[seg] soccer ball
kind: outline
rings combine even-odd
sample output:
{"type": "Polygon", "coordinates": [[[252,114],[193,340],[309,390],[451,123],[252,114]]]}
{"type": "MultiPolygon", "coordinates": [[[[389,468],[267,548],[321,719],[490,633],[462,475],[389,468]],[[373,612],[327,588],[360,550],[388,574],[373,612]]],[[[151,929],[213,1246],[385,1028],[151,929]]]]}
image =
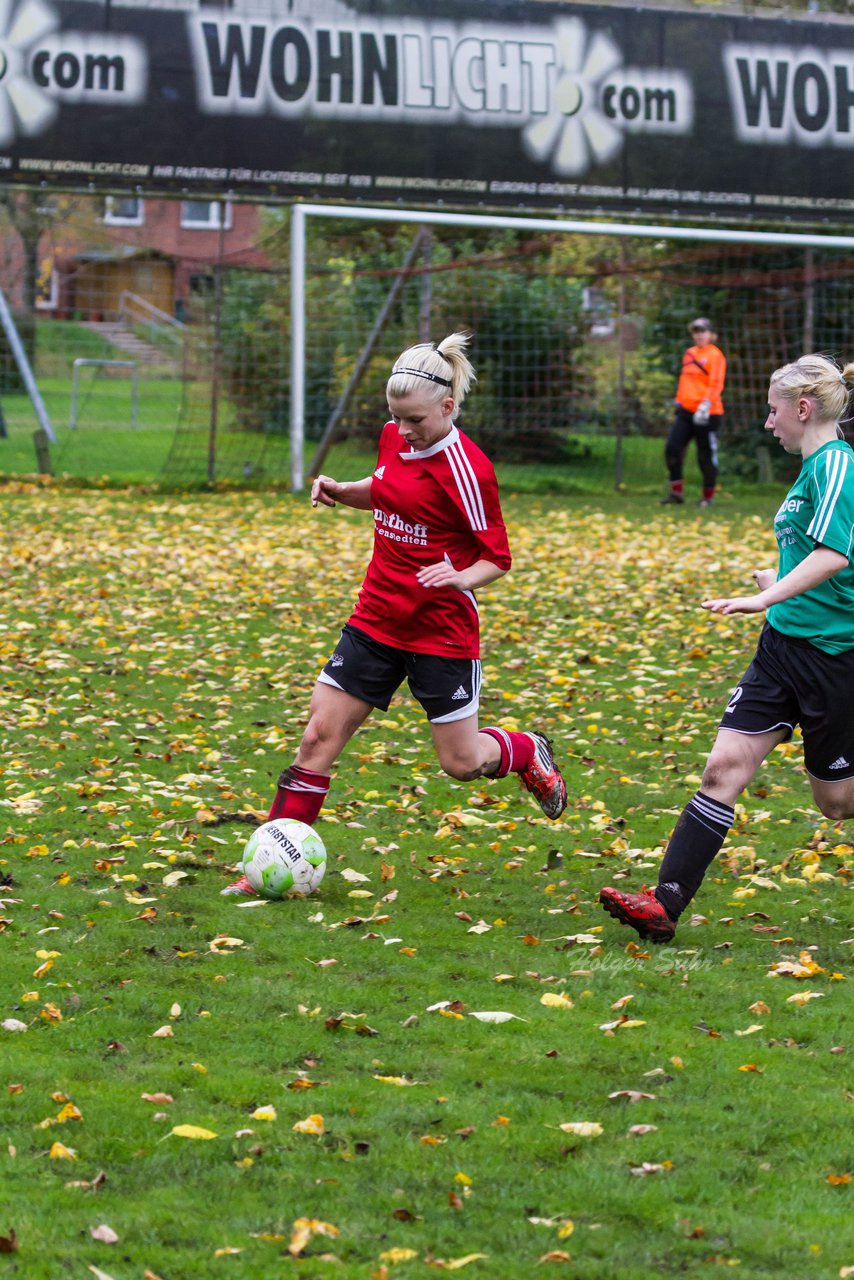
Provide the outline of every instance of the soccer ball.
{"type": "Polygon", "coordinates": [[[312,827],[293,819],[283,818],[267,822],[255,830],[246,843],[241,864],[241,871],[258,894],[269,899],[280,899],[292,892],[306,895],[318,888],[325,874],[327,858],[326,849],[320,837],[312,827]]]}

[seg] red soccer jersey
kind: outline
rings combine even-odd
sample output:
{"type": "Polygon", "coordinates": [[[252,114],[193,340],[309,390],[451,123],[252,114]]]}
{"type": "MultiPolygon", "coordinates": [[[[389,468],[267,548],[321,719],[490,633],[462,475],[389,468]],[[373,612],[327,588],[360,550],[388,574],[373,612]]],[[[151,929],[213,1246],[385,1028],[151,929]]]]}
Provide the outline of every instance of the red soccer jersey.
{"type": "Polygon", "coordinates": [[[393,647],[426,654],[477,659],[479,655],[479,621],[475,593],[448,588],[424,588],[417,582],[417,570],[445,559],[457,570],[464,570],[479,560],[487,560],[503,570],[510,568],[511,560],[494,470],[484,452],[455,427],[439,442],[419,452],[406,447],[394,423],[388,422],[381,433],[377,465],[370,488],[375,526],[373,554],[350,622],[374,638],[393,647]]]}

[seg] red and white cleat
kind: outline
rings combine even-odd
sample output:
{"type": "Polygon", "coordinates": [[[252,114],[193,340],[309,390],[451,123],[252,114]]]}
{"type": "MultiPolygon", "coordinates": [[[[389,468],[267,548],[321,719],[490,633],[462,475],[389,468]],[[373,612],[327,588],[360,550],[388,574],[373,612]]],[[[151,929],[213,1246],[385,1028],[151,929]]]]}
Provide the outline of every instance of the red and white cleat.
{"type": "Polygon", "coordinates": [[[221,896],[258,896],[256,891],[245,876],[241,875],[237,880],[220,891],[221,896]]]}
{"type": "Polygon", "coordinates": [[[676,923],[655,896],[654,890],[644,886],[641,893],[624,893],[612,887],[605,887],[600,891],[599,899],[603,907],[611,916],[635,929],[642,939],[647,939],[656,944],[671,941],[676,931],[676,923]]]}
{"type": "Polygon", "coordinates": [[[555,821],[565,810],[567,803],[567,788],[560,770],[555,762],[550,741],[545,735],[536,732],[532,732],[527,735],[534,743],[534,757],[530,765],[520,773],[522,784],[535,797],[546,816],[555,821]]]}

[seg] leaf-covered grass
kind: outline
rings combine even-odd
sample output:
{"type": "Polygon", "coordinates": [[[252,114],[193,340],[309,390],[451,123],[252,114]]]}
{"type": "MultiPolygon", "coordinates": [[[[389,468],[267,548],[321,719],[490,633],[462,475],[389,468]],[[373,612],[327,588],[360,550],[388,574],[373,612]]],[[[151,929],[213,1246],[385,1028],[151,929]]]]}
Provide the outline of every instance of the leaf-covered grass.
{"type": "Polygon", "coordinates": [[[495,1280],[551,1273],[601,1280],[713,1274],[719,1266],[747,1279],[821,1280],[854,1265],[850,996],[852,932],[850,827],[827,823],[812,806],[797,744],[777,749],[738,808],[736,827],[672,946],[645,949],[597,907],[602,884],[654,882],[665,836],[697,783],[723,700],[753,651],[757,620],[712,618],[697,607],[707,593],[748,588],[750,568],[773,562],[769,497],[664,513],[640,501],[512,498],[505,504],[516,561],[510,576],[482,594],[486,722],[547,729],[568,772],[570,807],[551,825],[513,781],[464,785],[439,773],[419,709],[404,695],[356,737],[340,765],[320,825],[331,867],[315,898],[245,907],[218,895],[301,732],[313,679],[349,610],[370,545],[366,516],[271,495],[175,497],[5,487],[0,528],[0,825],[2,1017],[28,1029],[2,1030],[0,1230],[3,1274],[37,1280],[94,1273],[115,1278],[413,1277],[452,1267],[495,1280]],[[105,1225],[119,1240],[92,1238],[105,1225]]]}

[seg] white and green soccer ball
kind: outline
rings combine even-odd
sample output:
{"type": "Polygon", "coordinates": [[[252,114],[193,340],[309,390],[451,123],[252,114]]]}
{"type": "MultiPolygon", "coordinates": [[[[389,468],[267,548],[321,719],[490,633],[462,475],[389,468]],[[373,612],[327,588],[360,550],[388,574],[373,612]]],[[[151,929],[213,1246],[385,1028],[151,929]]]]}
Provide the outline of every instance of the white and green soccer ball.
{"type": "Polygon", "coordinates": [[[278,899],[293,893],[308,895],[318,888],[325,874],[327,859],[326,849],[320,837],[312,827],[295,819],[281,818],[267,822],[255,830],[246,843],[241,864],[241,872],[260,896],[270,899],[278,899]]]}

